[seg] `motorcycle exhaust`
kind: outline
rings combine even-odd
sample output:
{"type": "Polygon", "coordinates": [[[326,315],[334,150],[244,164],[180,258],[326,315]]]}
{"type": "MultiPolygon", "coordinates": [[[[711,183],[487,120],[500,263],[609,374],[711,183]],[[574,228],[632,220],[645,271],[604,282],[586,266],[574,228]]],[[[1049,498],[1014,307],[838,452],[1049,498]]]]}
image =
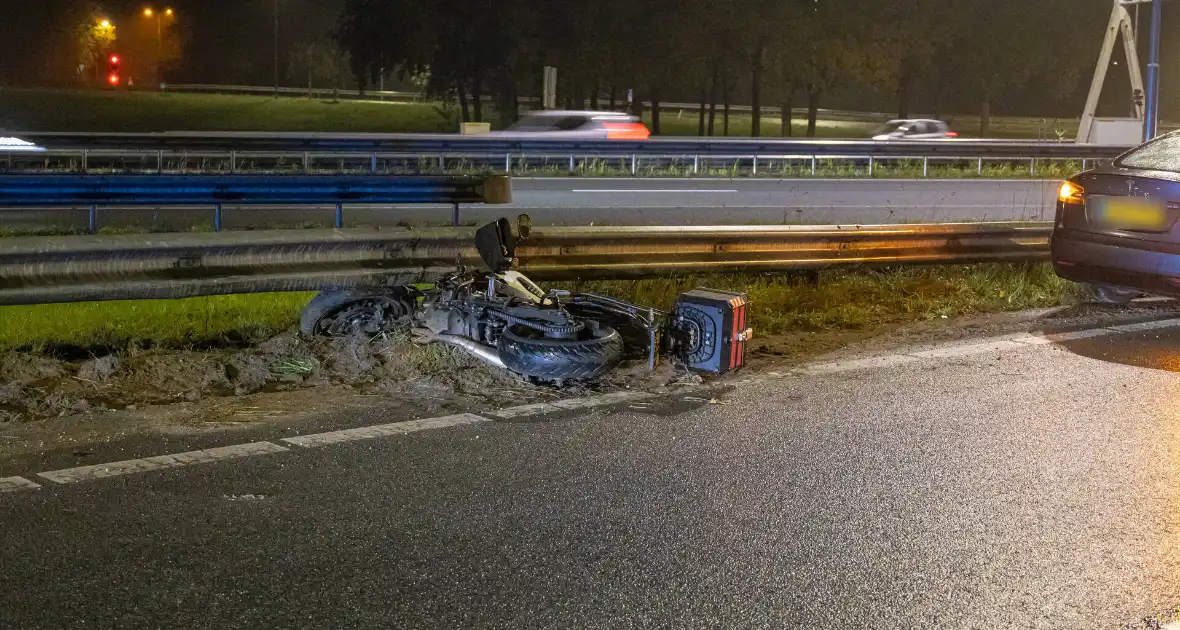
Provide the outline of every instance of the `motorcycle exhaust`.
{"type": "Polygon", "coordinates": [[[442,334],[434,337],[434,340],[449,344],[463,349],[467,351],[476,358],[490,365],[500,368],[505,368],[504,364],[498,355],[497,351],[493,348],[462,337],[451,335],[442,334]]]}

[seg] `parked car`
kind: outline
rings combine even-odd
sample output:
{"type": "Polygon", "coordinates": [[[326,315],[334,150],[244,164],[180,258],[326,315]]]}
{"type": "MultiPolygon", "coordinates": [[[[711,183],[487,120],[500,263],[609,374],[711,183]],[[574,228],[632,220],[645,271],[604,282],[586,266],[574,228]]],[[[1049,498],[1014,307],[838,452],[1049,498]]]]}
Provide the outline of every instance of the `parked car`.
{"type": "Polygon", "coordinates": [[[1058,192],[1055,224],[1051,244],[1053,264],[1059,276],[1085,284],[1093,296],[1101,301],[1124,303],[1143,293],[1148,293],[1180,297],[1180,176],[1180,134],[1171,132],[1125,153],[1108,166],[1084,172],[1063,182],[1058,192]]]}
{"type": "Polygon", "coordinates": [[[959,135],[955,132],[950,130],[949,126],[944,121],[929,119],[902,119],[890,121],[873,132],[872,139],[879,141],[904,140],[934,140],[950,138],[954,138],[959,135]]]}
{"type": "Polygon", "coordinates": [[[530,137],[561,139],[646,140],[650,135],[650,131],[640,122],[638,117],[618,112],[546,110],[531,112],[506,130],[492,134],[499,137],[530,137]]]}

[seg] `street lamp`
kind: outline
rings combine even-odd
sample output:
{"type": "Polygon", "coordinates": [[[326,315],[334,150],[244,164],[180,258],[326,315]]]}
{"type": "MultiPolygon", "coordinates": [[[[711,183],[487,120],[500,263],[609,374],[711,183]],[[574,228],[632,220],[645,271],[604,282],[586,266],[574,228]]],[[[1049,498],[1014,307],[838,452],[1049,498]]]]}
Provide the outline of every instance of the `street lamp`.
{"type": "Polygon", "coordinates": [[[167,8],[161,13],[157,13],[152,7],[147,7],[142,11],[145,17],[150,19],[154,17],[156,22],[157,32],[156,78],[158,83],[162,77],[162,22],[165,16],[170,18],[174,16],[174,12],[172,8],[167,8]]]}

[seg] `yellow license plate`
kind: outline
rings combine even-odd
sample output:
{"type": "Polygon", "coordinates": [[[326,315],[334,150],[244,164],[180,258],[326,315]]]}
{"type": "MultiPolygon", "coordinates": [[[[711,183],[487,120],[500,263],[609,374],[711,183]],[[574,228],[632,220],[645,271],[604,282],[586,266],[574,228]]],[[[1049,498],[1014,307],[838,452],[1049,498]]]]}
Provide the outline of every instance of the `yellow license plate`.
{"type": "Polygon", "coordinates": [[[1168,228],[1168,216],[1163,204],[1157,201],[1143,198],[1133,198],[1113,197],[1098,199],[1092,198],[1096,222],[1111,229],[1119,229],[1149,231],[1159,231],[1168,228]]]}

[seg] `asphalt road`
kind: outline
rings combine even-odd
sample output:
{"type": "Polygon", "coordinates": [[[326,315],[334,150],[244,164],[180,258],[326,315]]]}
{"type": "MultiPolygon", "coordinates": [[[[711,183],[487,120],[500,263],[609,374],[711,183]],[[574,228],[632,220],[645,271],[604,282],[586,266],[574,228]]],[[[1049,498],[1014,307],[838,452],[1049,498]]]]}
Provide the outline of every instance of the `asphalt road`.
{"type": "Polygon", "coordinates": [[[712,404],[680,399],[511,422],[484,423],[98,480],[0,496],[0,627],[599,628],[638,627],[784,628],[1122,628],[1180,603],[1180,329],[1172,328],[1047,343],[1010,342],[955,347],[781,375],[752,373],[712,404]]]}
{"type": "MultiPolygon", "coordinates": [[[[1012,180],[718,179],[515,178],[513,205],[462,206],[461,221],[470,222],[529,213],[537,225],[634,224],[676,225],[809,223],[822,224],[1036,220],[1051,220],[1057,183],[1051,180],[1012,180]]],[[[331,226],[335,208],[224,207],[224,224],[227,228],[274,227],[315,223],[331,226]]],[[[151,225],[157,228],[188,229],[195,225],[212,225],[213,210],[204,208],[159,210],[107,208],[98,213],[101,226],[151,225]]],[[[346,206],[345,224],[392,226],[402,222],[445,224],[451,219],[451,207],[426,205],[387,207],[346,206]]],[[[88,213],[83,209],[8,209],[0,209],[0,229],[31,229],[52,226],[86,227],[88,213]]]]}

